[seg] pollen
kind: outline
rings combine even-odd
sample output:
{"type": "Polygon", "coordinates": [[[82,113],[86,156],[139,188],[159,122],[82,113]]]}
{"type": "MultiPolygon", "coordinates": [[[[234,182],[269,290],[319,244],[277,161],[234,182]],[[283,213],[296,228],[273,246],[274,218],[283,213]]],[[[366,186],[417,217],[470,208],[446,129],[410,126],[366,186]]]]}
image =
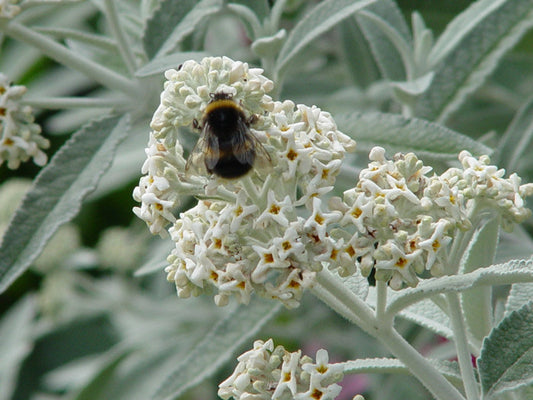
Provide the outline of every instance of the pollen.
{"type": "Polygon", "coordinates": [[[286,382],[290,381],[291,377],[291,374],[289,372],[285,372],[283,377],[283,381],[286,382]]]}
{"type": "Polygon", "coordinates": [[[348,246],[346,249],[346,251],[350,257],[354,257],[356,253],[354,248],[352,246],[348,246]]]}
{"type": "Polygon", "coordinates": [[[395,264],[396,266],[400,268],[404,268],[407,264],[407,259],[400,257],[395,264]]]}
{"type": "Polygon", "coordinates": [[[311,398],[314,399],[318,400],[322,399],[323,395],[323,392],[315,388],[311,394],[311,398]]]}
{"type": "Polygon", "coordinates": [[[324,222],[324,217],[322,215],[318,214],[317,213],[314,219],[319,225],[322,225],[324,222]]]}
{"type": "Polygon", "coordinates": [[[338,255],[338,250],[334,249],[331,252],[330,257],[332,260],[336,260],[338,255]]]}
{"type": "Polygon", "coordinates": [[[450,203],[455,205],[456,203],[456,199],[454,195],[450,195],[449,197],[450,203]]]}
{"type": "Polygon", "coordinates": [[[4,94],[6,92],[6,88],[5,87],[0,85],[0,95],[4,94]]]}
{"type": "Polygon", "coordinates": [[[5,138],[3,142],[4,145],[8,146],[12,146],[14,145],[14,141],[10,138],[5,138]]]}
{"type": "Polygon", "coordinates": [[[218,276],[219,276],[215,271],[211,271],[210,275],[210,279],[214,280],[212,281],[216,281],[218,280],[218,276]]]}
{"type": "Polygon", "coordinates": [[[157,150],[163,152],[167,150],[165,146],[163,144],[159,143],[158,143],[156,147],[157,147],[157,150]]]}
{"type": "Polygon", "coordinates": [[[274,258],[272,254],[268,253],[266,254],[264,254],[263,258],[266,264],[267,263],[272,263],[274,262],[274,258]]]}
{"type": "Polygon", "coordinates": [[[319,365],[316,369],[320,374],[325,374],[323,373],[327,372],[328,368],[326,365],[319,365]]]}
{"type": "Polygon", "coordinates": [[[324,169],[322,172],[322,179],[327,179],[329,175],[329,169],[324,169]]]}
{"type": "Polygon", "coordinates": [[[246,286],[244,281],[239,282],[236,286],[238,288],[242,290],[244,290],[246,286]]]}
{"type": "Polygon", "coordinates": [[[291,249],[292,247],[291,243],[289,242],[291,241],[285,241],[282,243],[282,247],[284,251],[287,251],[291,249]]]}
{"type": "Polygon", "coordinates": [[[221,249],[222,247],[222,240],[218,238],[214,239],[214,247],[217,249],[221,249]]]}
{"type": "Polygon", "coordinates": [[[235,210],[235,214],[237,217],[241,215],[243,212],[243,208],[240,206],[238,206],[235,210]]]}
{"type": "Polygon", "coordinates": [[[275,214],[275,215],[279,214],[280,210],[280,207],[278,205],[274,204],[272,204],[269,210],[269,211],[271,214],[275,214]]]}
{"type": "Polygon", "coordinates": [[[357,207],[352,211],[351,215],[355,218],[359,218],[362,214],[363,213],[361,209],[357,207]]]}
{"type": "Polygon", "coordinates": [[[6,108],[2,107],[0,107],[0,116],[2,116],[2,117],[6,115],[6,108]]]}
{"type": "Polygon", "coordinates": [[[158,203],[155,203],[154,205],[157,210],[161,212],[161,210],[162,212],[164,208],[162,204],[158,203]]]}
{"type": "Polygon", "coordinates": [[[441,245],[439,241],[440,240],[436,240],[432,243],[432,247],[435,253],[436,252],[437,252],[441,245]]]}
{"type": "Polygon", "coordinates": [[[300,286],[301,286],[299,282],[292,280],[291,280],[288,286],[291,288],[296,289],[300,288],[300,286]]]}
{"type": "Polygon", "coordinates": [[[293,161],[297,158],[298,154],[297,152],[292,149],[291,148],[287,154],[287,158],[292,161],[293,161]]]}

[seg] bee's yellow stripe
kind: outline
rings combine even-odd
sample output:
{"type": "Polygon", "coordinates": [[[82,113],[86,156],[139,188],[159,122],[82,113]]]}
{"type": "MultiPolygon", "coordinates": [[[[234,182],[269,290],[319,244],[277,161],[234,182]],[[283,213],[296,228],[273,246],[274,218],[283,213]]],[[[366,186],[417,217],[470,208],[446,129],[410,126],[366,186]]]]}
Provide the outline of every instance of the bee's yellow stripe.
{"type": "Polygon", "coordinates": [[[207,116],[210,112],[218,108],[227,107],[231,107],[238,110],[238,111],[242,112],[242,110],[235,102],[235,101],[228,99],[219,99],[221,100],[216,100],[208,104],[204,112],[207,116]]]}

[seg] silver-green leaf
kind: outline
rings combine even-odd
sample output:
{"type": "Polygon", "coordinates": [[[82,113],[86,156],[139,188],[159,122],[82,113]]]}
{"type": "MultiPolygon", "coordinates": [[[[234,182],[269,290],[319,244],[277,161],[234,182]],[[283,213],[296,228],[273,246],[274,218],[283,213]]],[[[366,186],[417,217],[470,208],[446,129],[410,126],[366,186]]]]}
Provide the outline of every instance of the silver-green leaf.
{"type": "Polygon", "coordinates": [[[295,56],[315,39],[333,27],[359,10],[374,2],[376,0],[327,0],[318,4],[311,12],[301,19],[290,33],[279,54],[276,67],[278,74],[286,68],[288,64],[295,56]]]}
{"type": "Polygon", "coordinates": [[[478,362],[484,399],[488,399],[499,393],[532,384],[533,380],[533,336],[533,302],[530,302],[504,318],[501,322],[484,341],[478,362]]]}
{"type": "Polygon", "coordinates": [[[129,116],[109,116],[98,121],[90,123],[75,133],[55,155],[37,177],[33,186],[23,200],[22,204],[11,221],[0,246],[0,293],[4,291],[18,276],[22,274],[41,252],[46,243],[60,226],[74,217],[78,212],[84,199],[97,185],[102,175],[110,166],[117,146],[128,133],[129,125],[129,116]]]}
{"type": "Polygon", "coordinates": [[[461,105],[468,95],[478,88],[497,65],[502,56],[515,45],[527,30],[533,26],[533,2],[529,0],[479,0],[473,4],[451,22],[438,40],[429,56],[433,63],[435,75],[430,88],[418,100],[415,110],[415,115],[422,118],[443,122],[461,105]]]}

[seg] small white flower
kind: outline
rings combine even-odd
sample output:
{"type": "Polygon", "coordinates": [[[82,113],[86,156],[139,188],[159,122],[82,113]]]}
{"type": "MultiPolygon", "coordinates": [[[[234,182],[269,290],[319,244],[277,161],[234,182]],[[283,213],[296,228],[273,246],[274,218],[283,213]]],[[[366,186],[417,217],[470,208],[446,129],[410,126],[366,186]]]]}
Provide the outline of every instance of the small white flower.
{"type": "Polygon", "coordinates": [[[0,18],[12,18],[19,14],[21,10],[19,6],[17,4],[21,3],[20,2],[19,0],[0,0],[0,18]]]}
{"type": "Polygon", "coordinates": [[[332,400],[340,393],[341,387],[337,384],[343,377],[343,369],[342,365],[329,364],[328,355],[326,351],[322,349],[317,352],[317,360],[315,364],[309,356],[301,356],[301,351],[289,352],[281,346],[274,347],[273,342],[271,338],[267,342],[255,341],[253,349],[238,357],[239,363],[231,376],[219,385],[218,395],[225,400],[232,397],[236,400],[252,399],[285,400],[297,399],[322,400],[332,400]]]}
{"type": "Polygon", "coordinates": [[[40,166],[46,165],[47,160],[47,156],[41,149],[47,149],[50,145],[49,141],[41,135],[41,129],[39,125],[35,123],[31,107],[20,105],[20,101],[27,89],[23,86],[11,86],[8,79],[5,75],[0,73],[0,165],[6,161],[9,169],[17,169],[21,163],[33,158],[34,163],[40,166]]]}

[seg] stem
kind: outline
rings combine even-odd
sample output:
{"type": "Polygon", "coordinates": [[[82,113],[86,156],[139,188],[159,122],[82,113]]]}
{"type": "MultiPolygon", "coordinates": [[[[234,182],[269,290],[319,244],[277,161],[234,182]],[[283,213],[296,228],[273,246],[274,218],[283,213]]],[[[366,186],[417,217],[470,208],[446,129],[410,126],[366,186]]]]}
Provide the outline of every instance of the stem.
{"type": "Polygon", "coordinates": [[[130,74],[133,75],[137,68],[136,61],[124,31],[120,23],[116,6],[116,1],[110,0],[105,0],[104,3],[106,14],[112,32],[117,42],[120,53],[130,74]]]}
{"type": "Polygon", "coordinates": [[[330,293],[338,299],[339,303],[344,305],[347,309],[361,320],[361,324],[358,326],[374,337],[377,329],[377,323],[372,309],[360,298],[350,290],[337,278],[327,270],[324,269],[316,274],[316,282],[323,287],[322,288],[330,293]]]}
{"type": "Polygon", "coordinates": [[[65,109],[88,108],[115,108],[127,105],[126,99],[98,98],[76,97],[41,97],[39,98],[32,98],[21,101],[21,104],[28,105],[34,108],[51,109],[65,109]]]}
{"type": "Polygon", "coordinates": [[[81,72],[87,76],[102,84],[102,85],[126,94],[134,98],[139,98],[139,91],[136,82],[126,78],[119,74],[91,60],[81,56],[75,53],[64,46],[45,36],[14,21],[8,23],[0,24],[0,29],[7,35],[15,39],[26,43],[36,48],[46,55],[59,63],[81,72]]]}
{"type": "MultiPolygon", "coordinates": [[[[316,275],[316,285],[313,290],[317,297],[325,300],[336,312],[357,323],[364,331],[377,338],[391,351],[438,400],[465,400],[460,392],[449,382],[393,328],[392,323],[386,324],[376,319],[371,308],[351,291],[338,279],[328,271],[324,269],[316,275]]],[[[383,292],[383,288],[378,290],[383,292]]]]}
{"type": "Polygon", "coordinates": [[[462,394],[451,384],[417,351],[393,328],[386,330],[380,330],[376,337],[395,355],[432,394],[437,400],[464,400],[462,394]]]}
{"type": "Polygon", "coordinates": [[[468,343],[466,335],[466,328],[464,323],[464,319],[460,303],[458,293],[447,293],[446,295],[449,306],[449,316],[454,334],[454,338],[461,374],[464,384],[466,395],[468,400],[475,400],[479,398],[478,386],[475,378],[473,366],[471,360],[471,355],[468,349],[468,343]]]}
{"type": "Polygon", "coordinates": [[[386,305],[387,301],[387,284],[385,281],[377,280],[376,283],[377,294],[376,311],[376,319],[379,321],[383,321],[385,314],[386,305]]]}

